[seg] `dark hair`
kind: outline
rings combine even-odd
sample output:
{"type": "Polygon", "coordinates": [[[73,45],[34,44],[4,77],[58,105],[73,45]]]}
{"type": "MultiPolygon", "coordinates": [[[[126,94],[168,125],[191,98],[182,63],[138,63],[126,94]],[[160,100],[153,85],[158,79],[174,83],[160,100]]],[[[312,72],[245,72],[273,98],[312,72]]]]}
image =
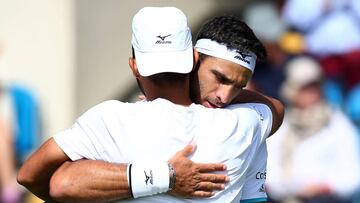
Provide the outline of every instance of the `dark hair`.
{"type": "Polygon", "coordinates": [[[258,38],[255,35],[251,28],[239,18],[235,16],[219,16],[205,23],[201,28],[197,35],[196,40],[203,39],[210,39],[224,45],[229,49],[237,50],[235,51],[239,52],[248,51],[254,52],[257,56],[259,60],[263,60],[267,57],[267,53],[265,48],[258,38]]]}
{"type": "Polygon", "coordinates": [[[173,73],[169,72],[163,72],[165,73],[160,73],[149,76],[148,77],[150,80],[157,84],[161,86],[165,85],[169,85],[169,83],[174,84],[179,83],[181,84],[185,82],[188,77],[188,74],[173,73]]]}

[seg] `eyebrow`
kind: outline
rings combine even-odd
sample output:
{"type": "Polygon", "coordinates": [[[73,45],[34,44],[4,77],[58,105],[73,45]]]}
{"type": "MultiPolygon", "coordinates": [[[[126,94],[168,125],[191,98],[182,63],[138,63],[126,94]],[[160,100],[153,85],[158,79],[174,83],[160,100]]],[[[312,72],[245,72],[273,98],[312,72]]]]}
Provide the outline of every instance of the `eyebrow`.
{"type": "Polygon", "coordinates": [[[211,70],[211,71],[215,76],[221,80],[220,82],[221,82],[225,84],[235,84],[234,86],[237,88],[243,88],[247,85],[240,84],[236,84],[236,82],[230,79],[224,74],[216,70],[211,70]]]}

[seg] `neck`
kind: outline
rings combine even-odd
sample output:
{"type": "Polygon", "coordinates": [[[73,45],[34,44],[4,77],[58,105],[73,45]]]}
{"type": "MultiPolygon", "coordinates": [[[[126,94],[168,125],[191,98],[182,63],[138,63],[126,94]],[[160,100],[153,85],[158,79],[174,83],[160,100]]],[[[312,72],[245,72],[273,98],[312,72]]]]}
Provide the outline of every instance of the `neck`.
{"type": "Polygon", "coordinates": [[[142,82],[143,88],[146,95],[146,99],[149,101],[156,100],[154,99],[161,98],[166,99],[176,104],[185,106],[189,106],[192,102],[190,98],[189,89],[189,82],[179,84],[175,83],[171,83],[164,85],[159,85],[155,84],[152,82],[147,80],[142,82]]]}
{"type": "Polygon", "coordinates": [[[188,94],[186,94],[181,90],[176,90],[172,89],[168,91],[161,90],[163,91],[156,94],[147,94],[146,98],[147,98],[148,101],[151,101],[158,98],[162,98],[170,101],[175,104],[186,106],[188,106],[192,103],[188,94]]]}

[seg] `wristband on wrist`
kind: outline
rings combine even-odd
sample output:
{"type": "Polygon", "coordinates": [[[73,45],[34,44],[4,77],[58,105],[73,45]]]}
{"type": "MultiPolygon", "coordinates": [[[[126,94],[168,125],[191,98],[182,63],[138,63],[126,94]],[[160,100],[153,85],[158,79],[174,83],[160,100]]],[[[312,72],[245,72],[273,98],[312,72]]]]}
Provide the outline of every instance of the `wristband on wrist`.
{"type": "Polygon", "coordinates": [[[127,167],[127,174],[129,189],[130,194],[133,199],[134,197],[134,195],[133,194],[131,184],[132,186],[131,177],[131,172],[132,164],[128,164],[127,167]]]}
{"type": "Polygon", "coordinates": [[[170,177],[169,164],[165,162],[160,163],[141,163],[129,164],[127,169],[128,175],[128,181],[130,193],[131,193],[133,198],[137,198],[162,193],[169,191],[170,181],[170,177]]]}

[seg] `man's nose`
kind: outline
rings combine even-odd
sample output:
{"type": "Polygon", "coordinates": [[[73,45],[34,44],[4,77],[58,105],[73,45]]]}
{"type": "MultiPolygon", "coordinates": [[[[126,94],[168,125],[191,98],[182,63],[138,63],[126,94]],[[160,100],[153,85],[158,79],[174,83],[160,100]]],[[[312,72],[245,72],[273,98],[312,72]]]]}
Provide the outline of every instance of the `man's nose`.
{"type": "Polygon", "coordinates": [[[232,98],[231,98],[233,90],[233,87],[230,85],[221,85],[223,86],[219,87],[218,92],[217,90],[216,95],[218,99],[222,104],[226,104],[230,103],[232,98]]]}

